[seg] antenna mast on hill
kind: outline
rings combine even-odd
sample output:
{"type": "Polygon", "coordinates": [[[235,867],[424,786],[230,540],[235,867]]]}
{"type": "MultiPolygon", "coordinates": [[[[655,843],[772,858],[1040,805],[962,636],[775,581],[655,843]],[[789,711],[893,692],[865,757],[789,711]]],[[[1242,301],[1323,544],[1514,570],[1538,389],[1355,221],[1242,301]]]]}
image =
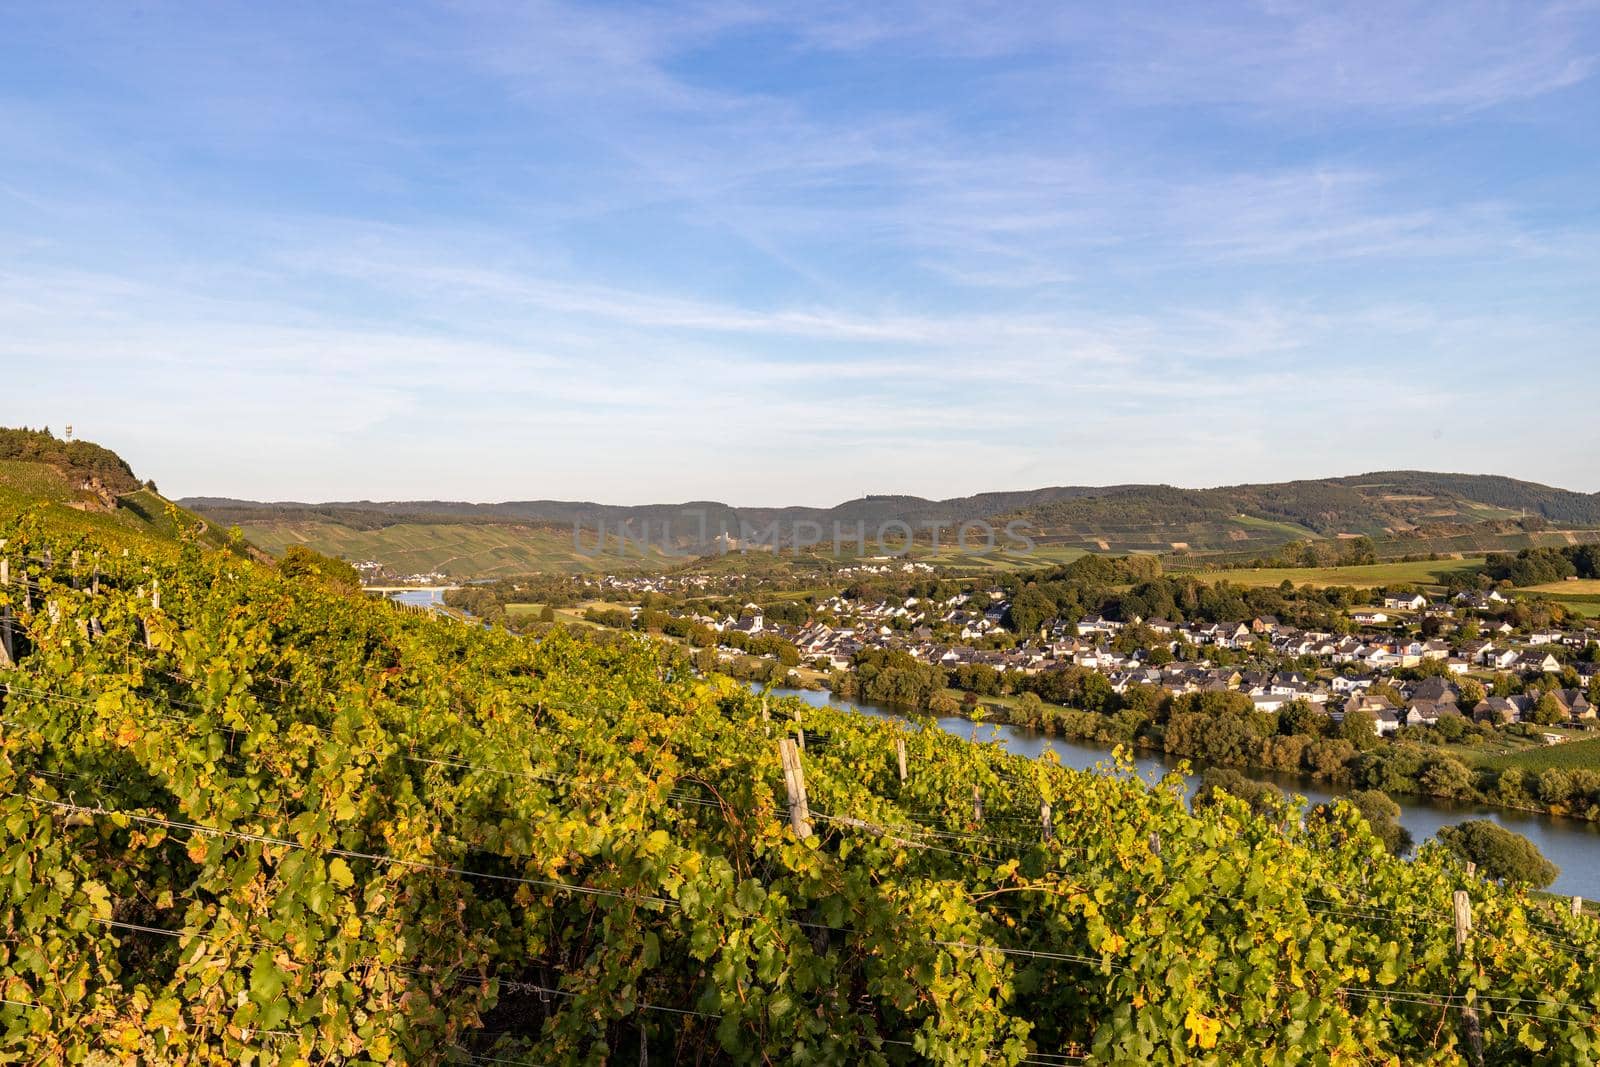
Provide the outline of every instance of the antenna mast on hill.
{"type": "Polygon", "coordinates": [[[65,441],[71,441],[73,437],[73,428],[70,424],[65,427],[65,441]]]}

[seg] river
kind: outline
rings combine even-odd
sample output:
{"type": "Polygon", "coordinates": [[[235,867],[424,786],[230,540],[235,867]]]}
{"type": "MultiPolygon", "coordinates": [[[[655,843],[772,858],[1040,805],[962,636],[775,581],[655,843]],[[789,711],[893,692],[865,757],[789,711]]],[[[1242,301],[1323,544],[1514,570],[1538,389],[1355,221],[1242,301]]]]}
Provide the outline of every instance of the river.
{"type": "Polygon", "coordinates": [[[399,603],[414,606],[425,607],[436,611],[442,609],[444,605],[442,588],[423,587],[385,594],[391,599],[399,603]]]}
{"type": "MultiPolygon", "coordinates": [[[[1548,890],[1565,895],[1581,895],[1587,900],[1600,900],[1600,823],[1403,795],[1393,797],[1401,808],[1400,822],[1420,845],[1442,827],[1475,818],[1485,818],[1529,838],[1562,872],[1548,890]]],[[[1014,753],[1036,759],[1048,748],[1055,752],[1063,765],[1087,771],[1110,762],[1110,751],[1098,745],[1048,735],[1013,725],[987,723],[976,726],[979,740],[996,741],[1014,753]]],[[[776,688],[773,695],[798,697],[810,704],[888,717],[903,717],[892,709],[857,701],[843,701],[824,691],[776,688]]],[[[1306,797],[1311,803],[1326,802],[1338,794],[1324,782],[1249,770],[1249,776],[1306,797]]],[[[1179,760],[1163,753],[1140,750],[1134,761],[1139,774],[1152,782],[1165,775],[1179,760]]],[[[965,739],[973,738],[974,723],[962,717],[941,717],[936,720],[942,730],[965,739]]],[[[1192,791],[1199,782],[1193,774],[1186,779],[1192,791]]]]}

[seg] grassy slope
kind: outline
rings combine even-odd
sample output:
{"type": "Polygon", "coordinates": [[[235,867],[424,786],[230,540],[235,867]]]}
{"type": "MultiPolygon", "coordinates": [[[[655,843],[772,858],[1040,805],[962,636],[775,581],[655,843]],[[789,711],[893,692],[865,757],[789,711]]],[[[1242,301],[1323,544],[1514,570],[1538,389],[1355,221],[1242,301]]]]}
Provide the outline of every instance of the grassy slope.
{"type": "Polygon", "coordinates": [[[1483,561],[1480,557],[1452,560],[1382,563],[1365,566],[1311,568],[1284,568],[1250,569],[1201,572],[1207,579],[1227,581],[1250,587],[1277,586],[1286,579],[1297,586],[1310,585],[1315,587],[1342,586],[1373,587],[1394,584],[1415,584],[1434,585],[1443,584],[1452,573],[1469,571],[1483,561]]]}
{"type": "MultiPolygon", "coordinates": [[[[11,515],[33,508],[47,528],[63,530],[84,530],[119,539],[130,536],[136,538],[175,539],[179,532],[170,510],[175,506],[155,492],[142,488],[119,497],[119,507],[113,512],[72,507],[76,504],[91,504],[98,508],[100,502],[90,493],[75,488],[65,476],[47,464],[0,459],[0,515],[11,515]]],[[[227,533],[208,524],[201,540],[211,547],[222,547],[227,533]]],[[[178,520],[186,526],[205,522],[192,513],[177,507],[178,520]]]]}

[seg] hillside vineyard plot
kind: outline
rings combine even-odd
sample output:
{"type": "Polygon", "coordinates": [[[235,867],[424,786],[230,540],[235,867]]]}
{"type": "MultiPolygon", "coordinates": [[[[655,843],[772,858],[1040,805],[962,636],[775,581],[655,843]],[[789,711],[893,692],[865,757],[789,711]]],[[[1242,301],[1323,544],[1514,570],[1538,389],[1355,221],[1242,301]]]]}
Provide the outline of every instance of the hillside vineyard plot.
{"type": "Polygon", "coordinates": [[[1230,803],[1190,816],[1175,778],[1150,787],[1128,773],[1082,774],[903,724],[765,700],[724,679],[697,677],[672,647],[635,638],[608,645],[559,631],[540,643],[354,599],[199,546],[122,546],[39,531],[23,520],[1,529],[8,656],[1,723],[0,1050],[8,1062],[291,1063],[882,1063],[1594,1063],[1600,1032],[1600,929],[1593,918],[1476,879],[1432,847],[1411,863],[1391,858],[1350,808],[1301,822],[1269,823],[1230,803]],[[1472,919],[1469,933],[1452,919],[1458,892],[1472,919]]]}

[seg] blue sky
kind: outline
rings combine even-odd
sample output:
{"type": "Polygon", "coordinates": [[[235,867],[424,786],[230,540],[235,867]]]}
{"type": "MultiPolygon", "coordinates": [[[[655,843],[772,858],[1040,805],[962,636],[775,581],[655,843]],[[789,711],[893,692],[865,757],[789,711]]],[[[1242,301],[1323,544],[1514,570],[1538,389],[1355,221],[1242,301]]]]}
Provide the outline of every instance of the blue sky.
{"type": "Polygon", "coordinates": [[[166,491],[272,498],[519,498],[829,504],[870,491],[946,496],[991,489],[1139,481],[1212,485],[1402,467],[1497,472],[1593,491],[1600,478],[1600,3],[1145,4],[709,3],[2,5],[0,23],[0,423],[63,426],[117,448],[166,491]]]}

